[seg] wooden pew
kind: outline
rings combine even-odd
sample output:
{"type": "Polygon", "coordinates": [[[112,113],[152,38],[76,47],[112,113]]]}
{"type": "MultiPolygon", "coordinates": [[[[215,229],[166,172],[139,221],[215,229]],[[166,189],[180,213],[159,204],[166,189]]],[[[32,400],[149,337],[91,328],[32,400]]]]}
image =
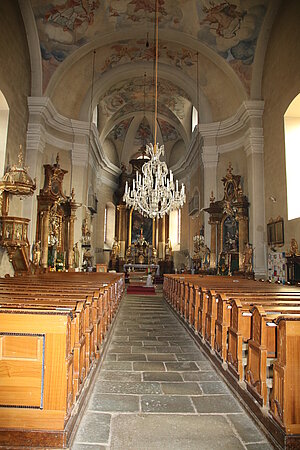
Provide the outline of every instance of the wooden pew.
{"type": "MultiPolygon", "coordinates": [[[[226,361],[229,369],[237,379],[244,379],[243,351],[248,352],[248,342],[252,335],[251,332],[252,312],[251,311],[253,303],[257,303],[269,313],[272,312],[275,314],[290,313],[300,313],[300,300],[286,300],[283,302],[279,300],[276,296],[265,298],[255,297],[252,302],[247,301],[243,303],[240,299],[232,299],[230,302],[230,325],[228,329],[228,344],[227,357],[226,361]]],[[[269,333],[274,330],[269,329],[269,333]]],[[[275,350],[273,356],[275,356],[275,350]]]]}
{"type": "Polygon", "coordinates": [[[8,404],[2,402],[0,409],[0,445],[9,446],[27,442],[34,447],[44,443],[44,447],[59,448],[66,448],[69,435],[69,422],[75,403],[82,401],[81,393],[89,374],[95,365],[97,348],[99,360],[101,345],[124,291],[123,276],[86,278],[82,276],[69,276],[65,274],[57,276],[27,277],[14,279],[0,280],[0,333],[1,344],[0,375],[4,374],[3,382],[0,386],[0,397],[4,398],[7,390],[11,393],[7,399],[8,404]],[[28,399],[26,386],[30,386],[32,400],[28,399]],[[11,370],[15,369],[13,378],[5,376],[11,370]],[[25,364],[26,370],[21,369],[25,364]],[[25,403],[20,405],[17,401],[25,403]]]}
{"type": "Polygon", "coordinates": [[[300,321],[298,317],[283,315],[275,320],[277,327],[277,359],[273,366],[273,386],[270,405],[270,411],[272,416],[279,425],[289,434],[300,434],[300,336],[300,321]]]}
{"type": "Polygon", "coordinates": [[[300,310],[289,309],[286,307],[277,312],[273,309],[271,309],[271,314],[267,314],[266,310],[260,306],[256,306],[251,309],[252,314],[251,327],[251,338],[248,342],[248,349],[247,366],[245,370],[245,379],[247,388],[257,401],[263,406],[267,404],[268,391],[267,388],[267,358],[276,358],[276,327],[271,326],[272,322],[281,316],[289,313],[291,314],[299,312],[298,318],[300,319],[300,310]]]}
{"type": "Polygon", "coordinates": [[[283,447],[296,448],[300,447],[300,350],[300,288],[272,284],[226,277],[179,275],[176,283],[174,275],[167,275],[165,295],[173,299],[169,302],[180,314],[185,323],[201,336],[206,348],[215,349],[215,356],[208,351],[209,356],[227,364],[219,366],[237,390],[243,397],[266,426],[270,426],[270,432],[283,447]],[[281,432],[275,427],[269,416],[257,409],[258,402],[263,408],[269,407],[268,395],[270,399],[270,413],[283,432],[281,432]],[[237,380],[244,380],[243,351],[247,350],[248,343],[247,365],[245,371],[246,390],[237,380]],[[274,379],[267,378],[267,367],[272,376],[272,367],[267,361],[273,362],[274,379]],[[186,286],[182,293],[178,285],[186,286]]]}

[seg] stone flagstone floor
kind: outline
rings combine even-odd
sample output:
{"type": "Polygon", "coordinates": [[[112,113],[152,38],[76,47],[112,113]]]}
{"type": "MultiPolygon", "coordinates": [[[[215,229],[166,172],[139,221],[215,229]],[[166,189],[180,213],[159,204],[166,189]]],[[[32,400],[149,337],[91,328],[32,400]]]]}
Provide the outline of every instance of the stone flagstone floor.
{"type": "Polygon", "coordinates": [[[229,450],[269,450],[273,448],[268,442],[264,435],[244,411],[203,353],[193,341],[161,296],[153,296],[143,297],[126,295],[122,302],[105,359],[95,383],[93,391],[74,440],[71,450],[162,450],[212,450],[216,449],[229,450]]]}

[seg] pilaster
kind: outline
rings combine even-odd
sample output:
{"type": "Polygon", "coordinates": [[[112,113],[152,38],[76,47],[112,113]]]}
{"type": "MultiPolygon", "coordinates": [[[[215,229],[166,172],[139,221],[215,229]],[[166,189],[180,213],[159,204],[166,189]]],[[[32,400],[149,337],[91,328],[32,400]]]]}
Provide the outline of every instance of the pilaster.
{"type": "Polygon", "coordinates": [[[249,218],[250,230],[249,228],[250,241],[253,245],[253,254],[254,256],[253,267],[256,277],[266,276],[267,271],[266,254],[265,210],[264,195],[264,168],[263,131],[262,127],[250,127],[245,138],[245,150],[247,157],[247,169],[248,187],[250,207],[249,210],[249,218]]]}
{"type": "MultiPolygon", "coordinates": [[[[214,144],[215,138],[207,138],[204,142],[202,157],[204,180],[204,207],[209,207],[211,194],[213,192],[216,197],[217,193],[217,168],[219,157],[218,152],[217,145],[214,144]]],[[[205,243],[209,248],[211,244],[211,227],[209,224],[209,218],[208,214],[204,214],[204,233],[205,243]]]]}

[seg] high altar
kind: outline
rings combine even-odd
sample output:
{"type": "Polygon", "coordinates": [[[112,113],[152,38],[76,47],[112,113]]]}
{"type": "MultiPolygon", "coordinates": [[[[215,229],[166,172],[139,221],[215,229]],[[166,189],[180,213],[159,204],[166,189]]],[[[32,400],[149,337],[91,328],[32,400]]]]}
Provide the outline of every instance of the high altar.
{"type": "Polygon", "coordinates": [[[128,265],[153,266],[157,267],[160,266],[161,272],[172,272],[172,254],[169,237],[169,216],[167,215],[159,219],[151,219],[143,216],[132,208],[128,209],[123,201],[123,197],[126,181],[131,184],[135,176],[136,171],[141,172],[141,169],[146,160],[143,157],[138,159],[133,159],[129,162],[132,166],[132,171],[129,175],[123,165],[122,172],[119,179],[119,187],[115,195],[115,199],[117,206],[116,239],[113,247],[110,264],[112,268],[123,272],[124,264],[128,267],[128,265]]]}

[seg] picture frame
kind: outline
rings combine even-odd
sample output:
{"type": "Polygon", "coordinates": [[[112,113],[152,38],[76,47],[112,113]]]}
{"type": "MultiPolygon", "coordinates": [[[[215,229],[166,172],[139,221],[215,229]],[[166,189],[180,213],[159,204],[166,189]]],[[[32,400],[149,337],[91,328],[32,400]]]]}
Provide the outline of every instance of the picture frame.
{"type": "Polygon", "coordinates": [[[284,221],[282,217],[278,217],[275,219],[270,219],[269,223],[267,225],[267,233],[268,245],[271,246],[282,246],[284,243],[284,221]]]}

